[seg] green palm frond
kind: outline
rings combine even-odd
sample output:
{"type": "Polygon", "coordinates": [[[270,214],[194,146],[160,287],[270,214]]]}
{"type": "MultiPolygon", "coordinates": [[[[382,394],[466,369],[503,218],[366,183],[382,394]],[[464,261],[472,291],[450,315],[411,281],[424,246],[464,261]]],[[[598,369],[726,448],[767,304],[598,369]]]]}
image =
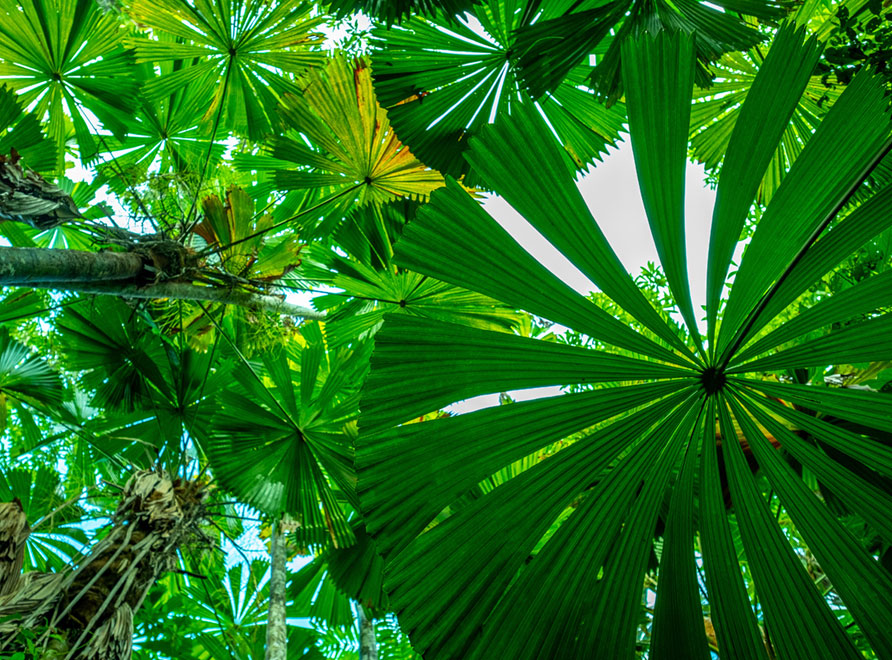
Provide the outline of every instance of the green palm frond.
{"type": "Polygon", "coordinates": [[[62,487],[60,476],[56,471],[46,466],[39,466],[33,469],[17,468],[0,473],[0,501],[7,502],[18,497],[32,532],[26,541],[22,566],[25,571],[61,571],[75,557],[90,540],[83,528],[84,509],[78,502],[69,501],[62,487]]]}
{"type": "Polygon", "coordinates": [[[431,16],[438,14],[450,16],[456,16],[470,9],[479,0],[335,0],[329,4],[329,10],[337,16],[347,16],[360,12],[372,18],[379,20],[388,25],[416,15],[431,16]]]}
{"type": "Polygon", "coordinates": [[[93,305],[68,308],[59,320],[62,351],[66,358],[67,368],[75,372],[83,372],[82,379],[86,390],[95,390],[94,405],[132,411],[151,403],[159,391],[166,390],[167,380],[162,372],[166,359],[163,343],[145,317],[121,301],[107,298],[97,300],[93,305]]]}
{"type": "Polygon", "coordinates": [[[369,337],[379,328],[385,314],[389,312],[450,321],[480,328],[507,330],[518,324],[519,318],[514,310],[489,297],[397,267],[392,261],[394,241],[398,238],[407,219],[415,214],[416,205],[406,204],[402,209],[392,204],[381,207],[371,206],[356,210],[341,226],[334,238],[345,254],[329,249],[311,249],[311,264],[302,268],[302,274],[312,280],[340,290],[334,293],[317,296],[314,300],[315,307],[326,311],[325,335],[330,344],[336,347],[369,337]]]}
{"type": "MultiPolygon", "coordinates": [[[[727,53],[709,69],[716,77],[709,88],[694,90],[695,103],[691,112],[691,154],[710,172],[716,172],[726,150],[741,108],[765,59],[760,49],[752,49],[746,52],[727,53]]],[[[796,107],[791,122],[787,125],[758,191],[757,200],[763,204],[769,203],[784,175],[801,152],[804,145],[829,109],[845,88],[819,75],[812,75],[796,107]]]]}
{"type": "Polygon", "coordinates": [[[621,53],[623,43],[646,33],[655,34],[661,31],[682,32],[694,44],[697,57],[696,78],[699,87],[708,86],[712,77],[708,65],[726,52],[744,50],[764,41],[765,37],[756,29],[742,20],[742,14],[772,21],[781,18],[793,4],[784,0],[765,2],[754,0],[732,0],[709,3],[698,0],[685,0],[671,3],[664,0],[614,0],[609,2],[560,3],[534,24],[524,26],[517,31],[517,48],[524,81],[533,97],[538,97],[547,92],[556,89],[573,68],[582,63],[592,54],[596,54],[596,65],[590,76],[592,85],[609,103],[618,100],[623,95],[621,53]]]}
{"type": "MultiPolygon", "coordinates": [[[[486,124],[500,121],[518,106],[538,107],[549,122],[557,138],[580,170],[599,158],[618,138],[624,119],[623,108],[618,105],[610,109],[592,101],[592,93],[584,87],[590,69],[587,65],[572,69],[551,93],[534,104],[519,79],[515,32],[535,17],[521,0],[491,0],[473,9],[469,16],[480,22],[479,30],[466,20],[456,21],[442,15],[432,18],[415,17],[389,29],[378,28],[373,33],[377,49],[371,58],[376,92],[399,136],[425,162],[445,174],[458,177],[469,172],[468,164],[461,158],[469,138],[486,124]]],[[[466,185],[478,185],[479,178],[465,179],[466,185]]]]}
{"type": "Polygon", "coordinates": [[[324,38],[316,30],[322,22],[322,17],[314,17],[311,5],[285,3],[273,6],[262,0],[229,0],[213,5],[205,2],[191,3],[186,0],[134,0],[127,9],[131,17],[164,37],[152,38],[142,36],[130,38],[126,43],[136,51],[137,62],[160,62],[183,61],[184,65],[147,82],[141,92],[151,101],[157,101],[192,85],[194,94],[207,95],[209,102],[200,111],[201,120],[212,123],[220,111],[221,125],[256,141],[273,132],[276,123],[275,109],[282,94],[298,91],[293,76],[309,66],[321,63],[324,54],[309,50],[324,38]]]}
{"type": "Polygon", "coordinates": [[[7,410],[10,400],[49,406],[59,405],[63,401],[64,392],[60,376],[48,363],[25,346],[11,337],[7,328],[3,326],[0,330],[0,423],[5,428],[7,421],[7,410]]]}
{"type": "MultiPolygon", "coordinates": [[[[637,657],[640,625],[652,630],[651,657],[707,658],[716,647],[723,658],[852,658],[892,654],[892,578],[878,561],[872,537],[889,544],[892,491],[888,486],[892,397],[872,389],[839,387],[821,377],[827,364],[887,364],[892,355],[886,275],[872,276],[846,294],[794,311],[785,326],[771,321],[853,251],[888,228],[892,187],[883,187],[862,203],[850,203],[854,191],[892,143],[892,121],[879,77],[863,72],[840,94],[792,164],[755,229],[727,296],[708,297],[705,338],[691,309],[685,257],[683,189],[695,53],[684,34],[663,33],[626,40],[621,54],[630,128],[644,206],[677,310],[689,331],[676,335],[624,272],[573,183],[571,161],[551,139],[539,113],[519,111],[473,138],[466,156],[476,171],[602,291],[589,299],[575,293],[509,239],[494,220],[454,181],[435,193],[395,246],[394,263],[424,275],[469,288],[587,335],[598,350],[389,314],[376,336],[370,374],[364,386],[357,453],[358,491],[367,527],[385,561],[386,589],[412,644],[427,659],[637,657]],[[431,411],[473,396],[534,387],[571,385],[577,392],[412,423],[431,411]],[[632,336],[593,302],[609,298],[644,329],[632,336]],[[866,521],[869,534],[857,537],[839,518],[840,507],[866,521]],[[797,553],[803,550],[822,568],[822,590],[797,553]],[[452,245],[448,259],[431,257],[431,245],[452,245]],[[811,382],[790,380],[816,366],[811,382]],[[655,95],[654,80],[672,79],[655,95]],[[768,508],[777,499],[786,519],[768,508]],[[792,525],[803,546],[791,546],[792,525]]],[[[710,283],[721,295],[744,220],[814,69],[819,48],[802,30],[782,28],[742,107],[724,155],[710,245],[710,283]]]]}
{"type": "MultiPolygon", "coordinates": [[[[188,84],[166,96],[155,98],[140,96],[138,110],[126,118],[126,138],[119,140],[111,135],[105,138],[100,155],[102,180],[119,193],[139,182],[150,172],[165,174],[172,171],[182,175],[200,172],[207,157],[209,166],[217,165],[226,147],[222,144],[210,145],[209,132],[201,119],[211,100],[211,92],[200,88],[198,84],[188,84]]],[[[148,82],[191,66],[194,62],[164,61],[157,64],[159,75],[147,63],[136,67],[142,79],[148,82]]]]}
{"type": "Polygon", "coordinates": [[[290,513],[298,522],[296,536],[302,546],[332,544],[341,548],[355,540],[343,510],[335,495],[335,487],[350,500],[356,479],[352,473],[352,437],[358,394],[354,380],[357,368],[361,369],[363,349],[342,350],[335,354],[326,354],[320,329],[315,323],[303,326],[304,347],[297,353],[265,354],[256,365],[242,360],[232,371],[233,384],[218,394],[218,408],[209,425],[196,431],[218,480],[242,500],[269,514],[290,513]]]}
{"type": "Polygon", "coordinates": [[[26,104],[36,103],[34,112],[41,118],[48,117],[48,134],[57,149],[55,169],[62,173],[65,145],[72,127],[82,160],[88,160],[97,153],[101,143],[93,134],[103,127],[121,138],[125,129],[124,117],[137,106],[139,82],[132,74],[132,55],[123,49],[122,42],[126,33],[116,16],[105,13],[94,0],[4,0],[0,5],[0,79],[17,91],[26,104]],[[91,114],[102,122],[102,127],[92,125],[91,114]]]}
{"type": "Polygon", "coordinates": [[[23,157],[28,168],[38,172],[53,171],[56,163],[56,145],[45,137],[38,117],[31,113],[26,113],[14,91],[5,84],[0,87],[0,128],[0,147],[0,154],[9,155],[13,149],[23,157]]]}

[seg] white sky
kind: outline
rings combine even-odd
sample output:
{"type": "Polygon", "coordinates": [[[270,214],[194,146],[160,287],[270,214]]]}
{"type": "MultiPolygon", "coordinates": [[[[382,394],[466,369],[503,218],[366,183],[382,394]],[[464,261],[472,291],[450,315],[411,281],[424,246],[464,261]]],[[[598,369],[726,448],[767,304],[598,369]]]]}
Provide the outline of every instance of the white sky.
{"type": "MultiPolygon", "coordinates": [[[[583,175],[577,184],[600,227],[627,270],[635,277],[648,261],[660,263],[650,231],[639,190],[631,145],[627,140],[583,175]]],[[[701,165],[688,162],[685,203],[688,270],[695,312],[705,303],[706,256],[715,191],[704,185],[705,173],[701,165]]],[[[521,245],[554,273],[577,291],[584,294],[596,287],[500,197],[490,196],[483,205],[521,245]]],[[[498,404],[498,393],[476,397],[448,406],[451,412],[468,412],[498,404]]],[[[557,395],[561,388],[545,387],[510,392],[517,401],[557,395]]]]}
{"type": "MultiPolygon", "coordinates": [[[[659,263],[640,194],[631,146],[626,141],[617,149],[613,149],[603,162],[598,163],[582,176],[577,185],[602,230],[627,270],[635,276],[648,261],[659,263]]],[[[688,268],[695,310],[705,303],[706,253],[715,192],[704,185],[705,174],[702,166],[689,162],[687,170],[685,207],[688,268]]],[[[492,195],[483,206],[535,257],[568,284],[583,294],[596,287],[502,199],[492,195]]]]}

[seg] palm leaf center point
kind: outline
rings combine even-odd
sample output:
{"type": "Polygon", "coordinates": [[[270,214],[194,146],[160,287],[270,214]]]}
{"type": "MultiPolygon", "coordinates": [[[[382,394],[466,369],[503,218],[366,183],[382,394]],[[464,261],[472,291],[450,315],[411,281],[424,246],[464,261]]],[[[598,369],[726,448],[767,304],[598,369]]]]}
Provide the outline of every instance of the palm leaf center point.
{"type": "Polygon", "coordinates": [[[723,369],[717,366],[709,366],[702,370],[699,375],[699,379],[707,396],[712,396],[721,392],[727,383],[727,379],[723,369]]]}

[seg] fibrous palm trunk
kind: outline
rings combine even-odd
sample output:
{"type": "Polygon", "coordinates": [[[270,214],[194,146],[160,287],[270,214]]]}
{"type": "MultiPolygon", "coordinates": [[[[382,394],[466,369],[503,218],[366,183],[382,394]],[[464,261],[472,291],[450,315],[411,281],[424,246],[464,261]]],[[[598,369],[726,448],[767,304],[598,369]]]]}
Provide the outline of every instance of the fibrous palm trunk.
{"type": "MultiPolygon", "coordinates": [[[[57,573],[4,574],[5,583],[0,588],[0,620],[7,619],[0,624],[0,652],[15,650],[21,630],[39,633],[37,644],[45,648],[53,647],[61,657],[71,660],[126,660],[130,659],[133,628],[132,619],[150,588],[162,574],[177,567],[177,549],[188,543],[213,544],[212,539],[201,531],[199,524],[205,517],[205,482],[173,480],[163,473],[151,471],[135,472],[122,490],[111,530],[69,571],[57,573]]],[[[20,528],[13,519],[16,511],[3,509],[0,514],[0,549],[0,557],[15,556],[18,550],[11,545],[17,542],[23,549],[27,534],[2,534],[3,530],[20,528]]]]}

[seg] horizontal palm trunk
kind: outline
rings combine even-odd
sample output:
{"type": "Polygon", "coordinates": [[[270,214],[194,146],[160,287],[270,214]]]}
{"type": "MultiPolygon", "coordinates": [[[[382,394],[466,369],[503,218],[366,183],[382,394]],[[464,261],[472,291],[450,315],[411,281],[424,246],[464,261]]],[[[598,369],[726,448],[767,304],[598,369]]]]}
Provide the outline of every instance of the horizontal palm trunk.
{"type": "Polygon", "coordinates": [[[169,299],[199,301],[239,306],[257,311],[264,311],[309,319],[323,319],[323,313],[286,302],[283,296],[263,294],[229,288],[196,285],[185,282],[150,283],[146,280],[152,276],[143,257],[134,253],[110,252],[92,252],[38,248],[0,247],[0,285],[60,290],[91,294],[141,299],[169,299]]]}
{"type": "Polygon", "coordinates": [[[82,282],[134,280],[144,275],[144,263],[142,257],[134,253],[116,252],[91,252],[40,248],[0,247],[0,284],[25,285],[36,282],[46,283],[63,282],[82,282]]]}

